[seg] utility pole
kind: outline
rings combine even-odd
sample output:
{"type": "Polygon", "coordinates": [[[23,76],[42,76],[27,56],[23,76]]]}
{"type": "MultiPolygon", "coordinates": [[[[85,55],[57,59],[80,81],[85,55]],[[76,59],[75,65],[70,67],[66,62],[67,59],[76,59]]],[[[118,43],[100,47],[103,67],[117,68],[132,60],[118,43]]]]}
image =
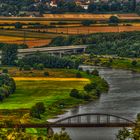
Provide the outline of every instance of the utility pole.
{"type": "Polygon", "coordinates": [[[24,40],[23,44],[26,44],[26,31],[24,29],[24,40]]]}

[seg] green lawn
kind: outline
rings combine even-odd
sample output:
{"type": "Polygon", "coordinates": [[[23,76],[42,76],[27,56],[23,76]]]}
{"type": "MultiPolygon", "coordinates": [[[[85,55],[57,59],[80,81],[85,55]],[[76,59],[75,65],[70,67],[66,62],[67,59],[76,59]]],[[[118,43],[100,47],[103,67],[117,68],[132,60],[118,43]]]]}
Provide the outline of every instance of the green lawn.
{"type": "Polygon", "coordinates": [[[71,89],[75,88],[79,90],[83,90],[83,86],[89,82],[87,81],[43,81],[39,80],[41,81],[16,81],[17,89],[15,93],[6,99],[1,103],[0,104],[0,109],[14,109],[29,108],[33,106],[36,102],[43,102],[48,106],[55,105],[56,102],[60,101],[67,102],[65,103],[71,105],[76,102],[80,102],[80,100],[71,98],[69,95],[71,89]]]}

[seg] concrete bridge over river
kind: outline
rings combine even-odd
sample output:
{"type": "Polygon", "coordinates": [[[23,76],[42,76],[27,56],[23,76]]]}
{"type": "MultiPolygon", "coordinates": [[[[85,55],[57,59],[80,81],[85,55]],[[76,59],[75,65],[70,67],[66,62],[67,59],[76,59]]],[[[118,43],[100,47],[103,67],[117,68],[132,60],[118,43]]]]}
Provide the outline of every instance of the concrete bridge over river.
{"type": "Polygon", "coordinates": [[[62,57],[62,55],[67,54],[73,54],[85,52],[86,49],[88,45],[74,45],[72,46],[67,46],[51,47],[35,48],[19,49],[18,50],[18,58],[20,59],[25,56],[34,54],[34,53],[38,52],[43,53],[47,53],[53,56],[54,55],[59,55],[57,56],[62,57]]]}
{"type": "MultiPolygon", "coordinates": [[[[18,48],[18,52],[17,56],[18,54],[18,59],[20,59],[26,56],[34,54],[37,52],[50,54],[51,55],[53,56],[56,55],[60,57],[62,57],[62,55],[67,54],[73,54],[86,52],[85,51],[88,45],[73,45],[71,46],[66,46],[50,47],[35,48],[19,49],[18,48]]],[[[1,65],[2,56],[2,52],[0,49],[0,63],[1,65]]]]}

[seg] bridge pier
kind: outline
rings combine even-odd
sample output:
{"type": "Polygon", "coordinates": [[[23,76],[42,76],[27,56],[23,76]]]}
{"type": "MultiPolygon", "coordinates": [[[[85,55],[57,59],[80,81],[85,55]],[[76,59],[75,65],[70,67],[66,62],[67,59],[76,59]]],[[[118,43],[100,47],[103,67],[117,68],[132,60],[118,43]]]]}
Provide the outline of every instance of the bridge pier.
{"type": "Polygon", "coordinates": [[[52,128],[50,127],[48,127],[47,130],[47,138],[49,138],[53,137],[54,132],[52,128]]]}

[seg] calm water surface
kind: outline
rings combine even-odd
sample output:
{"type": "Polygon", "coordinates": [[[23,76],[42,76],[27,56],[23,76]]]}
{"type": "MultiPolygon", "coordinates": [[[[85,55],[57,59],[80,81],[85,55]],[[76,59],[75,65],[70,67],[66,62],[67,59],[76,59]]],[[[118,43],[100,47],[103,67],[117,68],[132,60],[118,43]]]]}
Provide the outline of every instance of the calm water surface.
{"type": "MultiPolygon", "coordinates": [[[[95,101],[92,102],[85,105],[82,105],[78,107],[68,110],[68,112],[64,114],[59,116],[59,118],[61,118],[65,117],[82,113],[104,113],[113,114],[130,119],[130,120],[134,120],[136,119],[136,115],[140,112],[140,74],[138,73],[134,73],[130,71],[114,69],[102,68],[97,68],[99,71],[101,76],[105,78],[109,84],[110,85],[110,89],[108,93],[106,93],[102,94],[99,100],[95,101]]],[[[69,128],[65,130],[71,135],[72,140],[115,140],[115,136],[118,130],[118,128],[69,128]]],[[[88,70],[86,69],[92,70],[93,68],[94,67],[84,66],[84,70],[88,70]]],[[[55,131],[59,131],[59,129],[54,129],[55,131]]]]}

